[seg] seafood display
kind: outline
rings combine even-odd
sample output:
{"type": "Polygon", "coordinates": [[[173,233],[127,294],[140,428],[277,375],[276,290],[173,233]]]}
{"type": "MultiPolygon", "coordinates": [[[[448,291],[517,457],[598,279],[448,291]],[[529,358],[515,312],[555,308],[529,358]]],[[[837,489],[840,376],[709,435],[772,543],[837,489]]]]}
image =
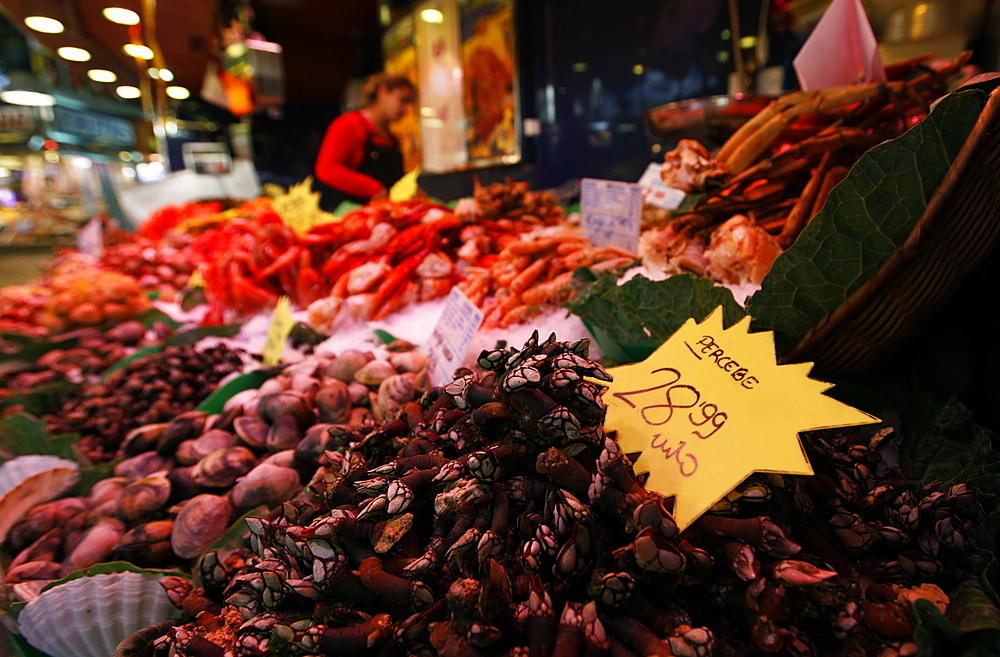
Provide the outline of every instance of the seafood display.
{"type": "Polygon", "coordinates": [[[119,230],[105,236],[106,245],[99,262],[103,268],[133,276],[145,291],[156,292],[159,300],[172,301],[180,290],[186,287],[197,266],[188,247],[190,237],[174,230],[164,238],[155,239],[141,235],[133,235],[119,230]]]}
{"type": "Polygon", "coordinates": [[[67,402],[58,412],[46,417],[52,435],[71,433],[79,434],[78,449],[89,459],[96,462],[110,460],[130,431],[145,424],[168,421],[181,412],[193,409],[211,393],[225,376],[241,371],[244,367],[243,352],[220,345],[202,351],[190,346],[169,346],[156,353],[136,359],[109,375],[103,382],[86,387],[81,394],[67,402]]]}
{"type": "Polygon", "coordinates": [[[145,424],[129,432],[117,452],[112,475],[93,484],[86,495],[37,504],[54,497],[75,481],[76,463],[50,457],[20,457],[0,467],[0,539],[13,557],[4,580],[21,600],[32,600],[43,586],[70,573],[109,560],[125,560],[143,567],[179,566],[203,553],[240,515],[259,507],[270,508],[296,496],[314,473],[323,454],[361,439],[375,421],[390,417],[426,390],[427,358],[405,346],[382,360],[367,352],[347,351],[335,357],[310,357],[258,387],[232,397],[218,416],[191,410],[174,415],[167,421],[145,424]],[[50,478],[37,487],[46,497],[15,494],[17,509],[6,502],[6,480],[21,484],[42,472],[50,478]],[[56,485],[52,472],[59,471],[63,485],[56,485]],[[39,461],[29,472],[22,464],[39,461]],[[68,464],[73,471],[62,474],[68,464]]]}
{"type": "Polygon", "coordinates": [[[140,643],[154,655],[374,654],[725,655],[781,652],[797,655],[914,655],[912,605],[921,598],[947,609],[948,594],[976,561],[968,537],[984,517],[975,489],[959,483],[943,489],[910,485],[887,461],[901,438],[892,428],[815,432],[804,441],[817,467],[817,477],[749,482],[680,537],[670,512],[671,501],[645,489],[611,435],[604,434],[600,388],[583,377],[608,378],[601,366],[587,359],[587,343],[532,339],[523,349],[484,351],[478,360],[484,374],[462,373],[450,384],[402,406],[398,415],[347,445],[323,452],[319,469],[301,495],[265,515],[247,518],[250,549],[209,551],[197,562],[201,588],[173,576],[160,582],[187,622],[156,625],[122,643],[131,651],[140,643]],[[875,486],[874,472],[889,473],[875,486]]]}
{"type": "MultiPolygon", "coordinates": [[[[624,268],[636,260],[636,256],[615,247],[596,247],[589,244],[580,231],[567,229],[556,232],[542,231],[524,235],[519,241],[509,243],[495,258],[488,259],[489,266],[471,266],[466,269],[465,279],[458,286],[472,302],[484,309],[483,328],[502,328],[513,324],[526,322],[539,313],[543,305],[561,305],[573,295],[572,276],[578,267],[589,267],[596,272],[608,272],[624,268]]],[[[474,226],[467,230],[467,245],[477,245],[474,226]]]]}
{"type": "Polygon", "coordinates": [[[669,273],[688,272],[728,283],[758,285],[782,249],[787,248],[824,205],[829,194],[866,150],[909,129],[927,115],[931,103],[947,91],[946,81],[960,70],[972,54],[967,52],[943,67],[917,75],[914,69],[922,62],[915,61],[894,71],[897,79],[885,84],[854,85],[788,94],[774,101],[744,125],[712,157],[704,147],[691,140],[681,140],[676,149],[667,153],[660,173],[665,183],[699,197],[692,210],[675,215],[667,226],[643,233],[641,248],[646,266],[669,273]]]}

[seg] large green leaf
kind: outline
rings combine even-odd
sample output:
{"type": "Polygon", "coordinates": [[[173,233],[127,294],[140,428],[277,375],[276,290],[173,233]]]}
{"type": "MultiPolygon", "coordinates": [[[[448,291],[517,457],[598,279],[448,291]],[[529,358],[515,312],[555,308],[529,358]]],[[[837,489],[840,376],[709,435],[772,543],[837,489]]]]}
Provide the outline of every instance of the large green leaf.
{"type": "Polygon", "coordinates": [[[274,376],[276,372],[268,370],[256,370],[236,377],[219,387],[208,396],[196,409],[211,414],[221,413],[226,402],[237,393],[245,390],[258,388],[266,381],[274,376]]]}
{"type": "Polygon", "coordinates": [[[952,593],[947,614],[943,614],[929,600],[919,600],[914,603],[914,613],[917,623],[914,636],[921,657],[986,657],[1000,655],[1000,612],[995,601],[987,592],[978,578],[967,578],[952,593]]]}
{"type": "Polygon", "coordinates": [[[210,326],[199,327],[173,335],[164,341],[164,346],[187,346],[192,345],[204,338],[209,337],[233,337],[238,333],[242,326],[241,324],[230,324],[226,325],[210,326]]]}
{"type": "Polygon", "coordinates": [[[620,286],[614,276],[601,277],[591,285],[574,301],[566,305],[570,310],[581,318],[606,354],[621,363],[632,362],[643,359],[664,342],[690,317],[700,321],[719,306],[723,306],[725,324],[730,326],[746,314],[728,289],[715,286],[710,280],[697,278],[684,274],[662,281],[654,281],[638,275],[620,286]]]}
{"type": "Polygon", "coordinates": [[[37,454],[52,455],[71,460],[76,459],[73,447],[75,440],[75,435],[69,434],[49,439],[44,423],[32,416],[24,413],[19,413],[0,419],[0,462],[19,456],[37,454]]]}
{"type": "Polygon", "coordinates": [[[993,451],[990,431],[971,422],[971,413],[957,401],[953,399],[942,402],[929,393],[917,397],[910,412],[905,415],[905,437],[900,446],[900,465],[907,478],[916,483],[925,484],[940,480],[946,486],[966,482],[990,473],[999,456],[993,451]]]}
{"type": "Polygon", "coordinates": [[[57,412],[69,399],[77,394],[82,387],[81,383],[76,383],[63,379],[40,385],[25,392],[16,393],[0,399],[0,409],[17,406],[25,412],[37,416],[41,416],[57,412]]]}
{"type": "Polygon", "coordinates": [[[138,349],[134,352],[116,363],[106,370],[102,376],[101,383],[105,382],[113,373],[127,366],[133,362],[140,359],[157,353],[162,350],[163,345],[150,345],[138,349]]]}
{"type": "Polygon", "coordinates": [[[878,271],[895,249],[905,241],[966,139],[986,102],[987,94],[978,88],[950,94],[926,119],[900,137],[876,146],[862,156],[842,182],[832,190],[823,209],[803,231],[794,244],[779,257],[748,305],[754,330],[774,330],[779,353],[785,351],[799,341],[817,321],[840,305],[878,271]]]}

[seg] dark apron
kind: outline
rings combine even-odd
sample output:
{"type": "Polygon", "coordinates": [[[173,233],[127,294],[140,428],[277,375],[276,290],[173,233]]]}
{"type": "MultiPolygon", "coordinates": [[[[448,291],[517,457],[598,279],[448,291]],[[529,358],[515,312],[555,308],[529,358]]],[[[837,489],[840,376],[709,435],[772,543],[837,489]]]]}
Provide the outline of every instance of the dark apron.
{"type": "MultiPolygon", "coordinates": [[[[395,146],[376,144],[369,135],[364,145],[365,154],[357,172],[375,178],[388,189],[403,176],[404,172],[402,153],[395,146]]],[[[346,200],[362,204],[367,203],[370,199],[362,197],[353,196],[332,187],[318,180],[314,180],[313,190],[321,192],[320,208],[326,211],[333,211],[342,202],[346,200]]]]}

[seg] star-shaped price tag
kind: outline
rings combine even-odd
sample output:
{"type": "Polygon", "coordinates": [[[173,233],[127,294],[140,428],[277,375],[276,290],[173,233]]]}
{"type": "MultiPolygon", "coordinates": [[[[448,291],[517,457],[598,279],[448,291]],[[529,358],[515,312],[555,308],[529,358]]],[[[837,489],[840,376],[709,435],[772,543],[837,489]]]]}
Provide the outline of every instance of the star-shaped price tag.
{"type": "Polygon", "coordinates": [[[626,453],[642,452],[635,464],[636,473],[650,472],[646,487],[675,498],[674,517],[682,530],[754,472],[808,475],[814,474],[797,433],[801,431],[877,423],[879,419],[822,394],[833,385],[808,377],[812,363],[777,365],[772,332],[749,333],[749,317],[724,330],[722,308],[718,308],[700,323],[690,319],[644,362],[610,369],[614,380],[603,395],[608,407],[605,428],[616,431],[618,441],[626,453]]]}

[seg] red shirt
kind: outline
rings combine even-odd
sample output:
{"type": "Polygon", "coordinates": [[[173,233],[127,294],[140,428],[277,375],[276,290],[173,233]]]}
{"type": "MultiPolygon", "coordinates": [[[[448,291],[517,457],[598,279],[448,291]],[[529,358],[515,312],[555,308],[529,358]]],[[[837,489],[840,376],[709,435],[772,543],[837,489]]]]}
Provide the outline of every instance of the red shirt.
{"type": "Polygon", "coordinates": [[[330,125],[323,140],[314,168],[316,179],[351,196],[370,198],[383,187],[382,183],[374,178],[357,171],[366,155],[364,146],[367,141],[382,145],[395,146],[395,143],[388,141],[378,133],[374,125],[362,111],[358,110],[339,115],[330,125]]]}

